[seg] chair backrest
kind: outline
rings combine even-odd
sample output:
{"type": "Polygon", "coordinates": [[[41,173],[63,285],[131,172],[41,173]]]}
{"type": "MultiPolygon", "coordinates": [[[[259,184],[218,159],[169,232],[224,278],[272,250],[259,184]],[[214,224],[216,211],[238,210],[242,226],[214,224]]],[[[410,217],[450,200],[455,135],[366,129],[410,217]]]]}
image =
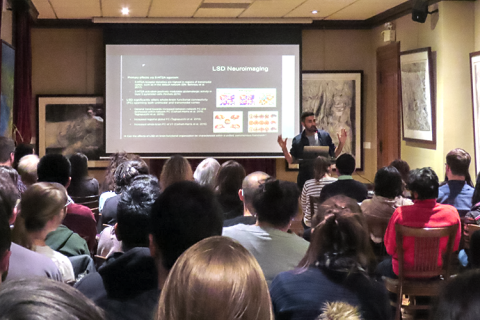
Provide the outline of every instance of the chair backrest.
{"type": "MultiPolygon", "coordinates": [[[[310,211],[311,215],[311,219],[313,219],[313,218],[316,213],[316,207],[318,208],[319,203],[320,205],[320,196],[309,196],[310,211]]],[[[323,218],[319,220],[323,220],[323,218]]],[[[316,227],[314,226],[312,225],[312,227],[316,227]]]]}
{"type": "Polygon", "coordinates": [[[364,214],[369,229],[369,233],[373,234],[374,236],[381,237],[379,236],[384,237],[387,228],[390,220],[390,217],[382,217],[364,214]]]}
{"type": "Polygon", "coordinates": [[[414,228],[406,227],[398,224],[395,225],[398,256],[399,279],[408,278],[431,278],[442,275],[447,279],[450,275],[450,267],[452,251],[455,238],[458,228],[458,224],[446,227],[436,228],[414,228]],[[414,237],[414,265],[406,267],[404,261],[404,241],[405,237],[414,237]],[[441,238],[448,237],[448,240],[442,266],[438,266],[441,238]]]}
{"type": "Polygon", "coordinates": [[[98,222],[99,220],[99,195],[92,195],[94,196],[78,197],[71,197],[73,201],[77,204],[80,204],[85,206],[91,209],[91,210],[94,215],[96,221],[98,222]]]}

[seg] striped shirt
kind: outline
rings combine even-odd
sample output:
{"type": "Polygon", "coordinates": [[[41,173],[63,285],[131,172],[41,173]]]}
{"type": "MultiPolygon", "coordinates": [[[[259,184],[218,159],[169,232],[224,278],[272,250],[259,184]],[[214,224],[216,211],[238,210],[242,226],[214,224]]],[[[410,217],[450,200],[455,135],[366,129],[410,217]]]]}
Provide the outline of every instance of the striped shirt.
{"type": "MultiPolygon", "coordinates": [[[[316,197],[320,196],[321,191],[325,185],[329,184],[336,181],[338,179],[327,176],[319,180],[318,182],[314,179],[308,180],[305,184],[302,191],[301,198],[301,204],[304,215],[304,223],[309,227],[311,227],[312,212],[311,214],[310,210],[310,201],[309,197],[312,196],[316,196],[316,197]]],[[[316,211],[316,203],[314,208],[316,211]]]]}

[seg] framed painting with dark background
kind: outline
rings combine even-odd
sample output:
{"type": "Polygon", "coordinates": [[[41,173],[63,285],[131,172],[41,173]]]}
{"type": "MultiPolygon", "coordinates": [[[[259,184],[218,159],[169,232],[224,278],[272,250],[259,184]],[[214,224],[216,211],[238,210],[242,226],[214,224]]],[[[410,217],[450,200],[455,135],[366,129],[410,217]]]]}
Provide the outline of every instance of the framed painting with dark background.
{"type": "Polygon", "coordinates": [[[104,161],[97,161],[105,154],[104,141],[104,101],[103,97],[95,96],[37,96],[38,110],[38,151],[41,158],[44,154],[55,153],[60,153],[66,156],[69,156],[77,152],[85,153],[89,160],[89,167],[101,167],[105,166],[104,161]]]}
{"type": "Polygon", "coordinates": [[[472,94],[473,118],[474,137],[475,151],[475,172],[478,172],[480,169],[480,51],[470,53],[471,82],[472,94]]]}
{"type": "Polygon", "coordinates": [[[304,71],[302,75],[302,99],[301,112],[311,111],[315,114],[316,124],[318,129],[323,129],[329,133],[335,145],[338,146],[338,138],[337,134],[340,134],[341,129],[345,129],[347,133],[347,139],[344,147],[341,153],[351,153],[356,159],[356,164],[357,170],[363,170],[362,137],[362,85],[363,71],[304,71]]]}

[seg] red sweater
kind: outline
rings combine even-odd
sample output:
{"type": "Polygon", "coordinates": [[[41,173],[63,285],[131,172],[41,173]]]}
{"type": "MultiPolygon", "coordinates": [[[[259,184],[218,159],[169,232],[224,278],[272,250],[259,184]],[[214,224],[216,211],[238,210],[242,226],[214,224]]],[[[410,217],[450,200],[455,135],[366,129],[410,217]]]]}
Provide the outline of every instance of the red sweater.
{"type": "MultiPolygon", "coordinates": [[[[436,203],[436,199],[429,199],[425,200],[415,200],[413,206],[403,206],[396,209],[391,218],[384,237],[384,243],[388,254],[392,256],[393,272],[398,275],[398,256],[396,248],[396,238],[395,225],[398,224],[409,227],[418,228],[430,227],[431,228],[448,226],[458,224],[458,229],[455,240],[453,250],[456,251],[459,245],[461,236],[461,223],[459,215],[457,211],[453,206],[440,204],[436,203]]],[[[408,237],[404,239],[404,258],[406,266],[413,265],[414,259],[414,241],[413,237],[408,237]]],[[[440,250],[438,265],[442,266],[442,256],[446,251],[448,237],[445,237],[440,240],[439,250],[440,250]]]]}
{"type": "Polygon", "coordinates": [[[95,252],[96,238],[96,223],[95,218],[92,211],[88,207],[78,204],[72,203],[67,206],[67,214],[62,223],[71,230],[77,233],[84,239],[85,239],[91,252],[95,252]]]}

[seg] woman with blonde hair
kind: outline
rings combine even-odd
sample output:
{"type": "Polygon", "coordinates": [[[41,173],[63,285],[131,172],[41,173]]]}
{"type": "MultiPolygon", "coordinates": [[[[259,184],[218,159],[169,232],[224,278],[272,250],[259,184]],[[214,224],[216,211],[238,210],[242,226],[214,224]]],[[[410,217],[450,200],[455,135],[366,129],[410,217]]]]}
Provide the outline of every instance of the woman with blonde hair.
{"type": "Polygon", "coordinates": [[[323,202],[311,223],[316,223],[311,242],[306,254],[295,270],[280,273],[273,281],[270,288],[275,317],[277,319],[316,319],[321,312],[322,306],[327,302],[341,301],[359,308],[363,320],[389,319],[392,317],[385,288],[368,277],[368,270],[372,269],[375,259],[370,245],[367,225],[360,208],[354,199],[343,196],[335,196],[323,202]],[[325,217],[321,222],[317,219],[318,215],[325,217]]]}
{"type": "Polygon", "coordinates": [[[12,241],[21,246],[49,257],[57,266],[63,278],[63,282],[71,282],[75,281],[73,266],[68,258],[62,254],[53,250],[45,244],[45,240],[48,234],[57,229],[62,222],[66,214],[67,196],[66,190],[60,183],[53,183],[42,182],[31,185],[23,194],[19,206],[19,213],[16,219],[12,233],[12,241]]]}
{"type": "Polygon", "coordinates": [[[215,236],[203,240],[194,245],[182,254],[171,270],[161,293],[156,320],[231,320],[235,319],[250,320],[273,320],[272,307],[267,284],[260,267],[254,257],[242,246],[237,242],[227,237],[215,236]]]}
{"type": "Polygon", "coordinates": [[[180,155],[174,155],[167,160],[164,164],[160,176],[160,182],[161,190],[164,191],[167,187],[176,182],[183,181],[193,181],[193,172],[189,161],[180,155]]]}

